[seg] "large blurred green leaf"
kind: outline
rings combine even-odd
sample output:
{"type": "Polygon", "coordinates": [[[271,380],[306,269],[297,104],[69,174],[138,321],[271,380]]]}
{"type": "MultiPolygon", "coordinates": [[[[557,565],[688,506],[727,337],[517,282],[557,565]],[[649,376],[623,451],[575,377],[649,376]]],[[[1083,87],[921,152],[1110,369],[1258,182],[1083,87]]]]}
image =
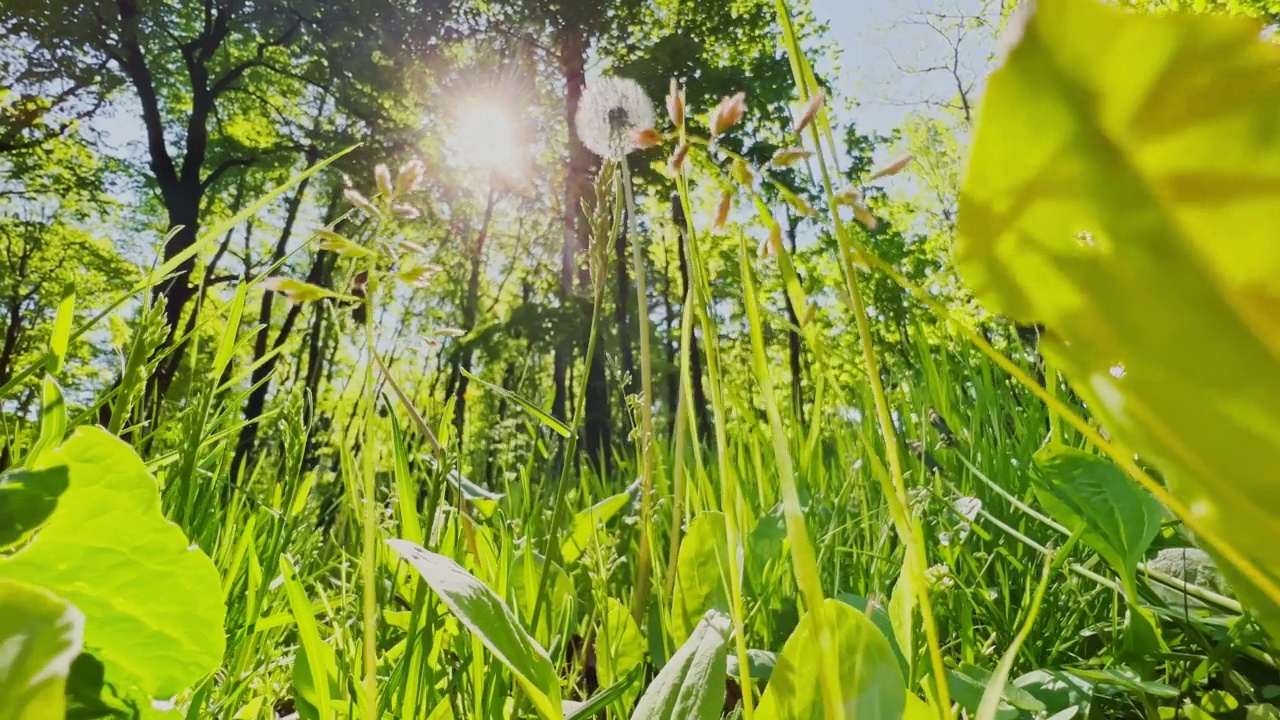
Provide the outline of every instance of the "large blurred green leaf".
{"type": "Polygon", "coordinates": [[[66,491],[68,484],[66,467],[55,467],[36,471],[18,470],[0,474],[0,549],[17,543],[42,524],[51,516],[57,505],[58,498],[66,491]]]}
{"type": "Polygon", "coordinates": [[[45,525],[38,530],[30,544],[12,557],[0,560],[0,577],[19,580],[48,589],[76,606],[85,615],[85,643],[105,665],[109,679],[132,682],[143,693],[167,699],[218,667],[223,656],[225,607],[217,570],[206,555],[192,546],[180,529],[162,516],[156,482],[131,447],[100,428],[80,428],[59,448],[42,455],[42,468],[66,467],[68,487],[45,525]]]}
{"type": "Polygon", "coordinates": [[[631,720],[712,720],[720,717],[724,702],[727,644],[731,625],[728,617],[716,610],[709,610],[688,638],[669,660],[646,690],[636,707],[631,720]]]}
{"type": "Polygon", "coordinates": [[[1258,23],[1213,16],[1149,16],[1129,14],[1086,0],[1041,0],[1004,65],[989,81],[961,200],[958,264],[981,300],[1021,322],[1041,322],[1048,328],[1040,344],[1114,436],[1160,466],[1181,509],[1209,537],[1234,549],[1250,568],[1237,588],[1274,634],[1280,633],[1280,564],[1273,550],[1280,535],[1280,494],[1272,468],[1280,466],[1280,246],[1275,225],[1280,199],[1280,47],[1260,41],[1258,23]]]}
{"type": "Polygon", "coordinates": [[[1108,460],[1080,450],[1051,443],[1036,453],[1034,460],[1037,478],[1034,490],[1041,503],[1051,516],[1073,532],[1083,528],[1081,540],[1106,560],[1121,577],[1131,600],[1136,600],[1132,593],[1136,587],[1137,568],[1160,529],[1162,514],[1159,503],[1108,460]]]}
{"type": "Polygon", "coordinates": [[[677,560],[677,571],[672,603],[672,633],[676,642],[683,642],[708,611],[714,609],[728,614],[730,604],[728,587],[729,561],[727,546],[726,518],[722,512],[706,511],[695,517],[681,543],[677,560]]]}
{"type": "Polygon", "coordinates": [[[72,663],[81,650],[84,617],[77,609],[49,592],[18,582],[0,579],[0,720],[42,720],[62,717],[65,712],[65,685],[72,663]]]}
{"type": "MultiPolygon", "coordinates": [[[[905,710],[907,692],[897,658],[884,635],[868,617],[845,602],[828,598],[818,611],[824,613],[822,627],[828,632],[838,657],[839,691],[846,718],[901,718],[905,710]]],[[[814,615],[810,612],[804,616],[784,646],[755,715],[760,720],[825,720],[820,678],[814,663],[821,655],[814,615]]]]}
{"type": "Polygon", "coordinates": [[[563,717],[558,676],[546,651],[533,640],[511,611],[494,592],[450,558],[428,551],[416,544],[405,540],[393,539],[386,541],[402,558],[416,569],[452,612],[515,676],[541,715],[549,720],[559,720],[563,717]]]}

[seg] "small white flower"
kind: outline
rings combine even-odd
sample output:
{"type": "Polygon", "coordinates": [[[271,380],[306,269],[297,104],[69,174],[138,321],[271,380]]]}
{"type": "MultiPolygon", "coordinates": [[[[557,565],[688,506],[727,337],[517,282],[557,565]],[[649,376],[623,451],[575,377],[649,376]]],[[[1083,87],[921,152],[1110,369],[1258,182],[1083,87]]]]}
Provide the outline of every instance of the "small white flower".
{"type": "Polygon", "coordinates": [[[575,120],[580,139],[587,148],[600,157],[615,159],[626,155],[640,147],[633,132],[653,128],[656,118],[652,101],[639,84],[631,79],[611,77],[599,79],[587,86],[581,98],[575,120]]]}

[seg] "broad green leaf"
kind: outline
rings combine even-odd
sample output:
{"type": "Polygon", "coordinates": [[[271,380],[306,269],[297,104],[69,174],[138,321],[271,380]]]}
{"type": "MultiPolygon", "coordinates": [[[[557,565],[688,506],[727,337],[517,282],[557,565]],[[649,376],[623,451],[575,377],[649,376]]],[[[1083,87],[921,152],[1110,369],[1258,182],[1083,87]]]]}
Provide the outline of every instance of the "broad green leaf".
{"type": "Polygon", "coordinates": [[[786,559],[787,535],[782,505],[778,505],[758,518],[747,540],[748,544],[745,567],[745,580],[757,595],[765,592],[765,574],[771,563],[777,563],[786,559]]]}
{"type": "MultiPolygon", "coordinates": [[[[600,685],[608,686],[619,682],[644,664],[644,640],[629,608],[617,599],[607,598],[595,638],[596,668],[600,685]]],[[[625,688],[622,694],[625,707],[631,707],[639,692],[639,686],[625,688]]]]}
{"type": "Polygon", "coordinates": [[[571,523],[569,535],[561,544],[561,556],[564,563],[569,566],[576,561],[586,549],[592,546],[595,538],[606,523],[629,503],[632,497],[626,493],[621,493],[607,498],[576,514],[571,523]]]}
{"type": "MultiPolygon", "coordinates": [[[[749,674],[753,681],[767,682],[771,678],[773,671],[776,666],[778,657],[777,653],[759,649],[747,649],[747,658],[749,674]]],[[[728,677],[735,678],[739,677],[740,661],[737,654],[730,652],[727,657],[727,663],[726,672],[728,677]]]]}
{"type": "Polygon", "coordinates": [[[1053,518],[1073,532],[1083,527],[1081,540],[1105,559],[1120,576],[1131,599],[1136,583],[1137,566],[1159,531],[1163,515],[1159,503],[1138,486],[1110,461],[1083,451],[1058,445],[1049,445],[1037,452],[1034,460],[1037,480],[1035,492],[1042,505],[1053,518]]]}
{"type": "Polygon", "coordinates": [[[532,633],[535,640],[545,647],[550,645],[556,631],[565,626],[566,622],[572,615],[577,594],[572,581],[564,569],[554,562],[548,565],[542,556],[530,550],[524,549],[516,552],[509,571],[508,588],[525,627],[530,627],[544,571],[549,567],[550,576],[547,580],[545,590],[547,597],[543,600],[537,624],[532,633]]]}
{"type": "Polygon", "coordinates": [[[726,651],[731,625],[728,617],[715,610],[709,610],[690,636],[668,661],[643,694],[632,715],[632,720],[711,720],[719,718],[723,707],[725,692],[726,651]]]}
{"type": "Polygon", "coordinates": [[[460,622],[468,628],[515,676],[540,714],[550,720],[560,720],[563,716],[560,700],[559,678],[545,650],[534,641],[520,624],[512,612],[494,592],[451,559],[431,552],[409,541],[392,539],[386,542],[407,562],[415,568],[460,622]]]}
{"type": "Polygon", "coordinates": [[[48,521],[22,551],[0,562],[0,576],[39,585],[72,603],[86,616],[85,642],[105,665],[109,681],[127,680],[152,697],[171,697],[220,665],[224,649],[224,601],[217,570],[205,554],[192,546],[179,528],[162,516],[156,482],[130,447],[100,428],[80,428],[59,448],[44,455],[43,468],[66,466],[68,485],[48,521]]]}
{"type": "Polygon", "coordinates": [[[597,715],[603,710],[620,699],[625,699],[632,690],[636,682],[643,674],[643,666],[638,666],[618,681],[609,685],[586,700],[575,704],[571,710],[566,706],[566,720],[584,720],[597,715]]]}
{"type": "MultiPolygon", "coordinates": [[[[968,712],[970,716],[976,715],[990,681],[990,671],[966,663],[957,668],[947,670],[947,683],[952,699],[968,712]]],[[[1020,717],[1019,709],[1011,703],[1007,692],[1004,692],[997,706],[994,716],[997,720],[1015,720],[1020,717]]]]}
{"type": "Polygon", "coordinates": [[[1161,683],[1153,681],[1145,681],[1136,673],[1129,669],[1122,666],[1103,669],[1084,669],[1070,668],[1067,672],[1099,685],[1108,685],[1139,694],[1147,694],[1162,698],[1175,698],[1179,696],[1177,688],[1161,683]]]}
{"type": "Polygon", "coordinates": [[[567,438],[571,434],[569,428],[549,414],[535,403],[514,392],[483,380],[463,369],[463,374],[469,379],[496,394],[514,403],[523,408],[545,425],[561,436],[567,438]]]}
{"type": "MultiPolygon", "coordinates": [[[[828,598],[817,611],[824,613],[822,625],[829,634],[838,659],[839,691],[846,718],[899,718],[904,714],[907,693],[900,667],[887,639],[865,615],[844,602],[828,598]]],[[[814,614],[813,610],[803,617],[783,648],[755,715],[760,720],[841,720],[825,719],[819,674],[814,666],[815,658],[821,658],[814,614]]]]}
{"type": "Polygon", "coordinates": [[[891,648],[898,661],[905,680],[909,674],[907,662],[896,639],[892,620],[887,609],[880,603],[870,601],[866,598],[848,593],[838,593],[836,598],[852,607],[869,618],[889,642],[891,648]]]}
{"type": "Polygon", "coordinates": [[[375,255],[373,251],[335,232],[325,229],[315,231],[314,235],[319,239],[317,244],[318,248],[332,252],[336,254],[351,257],[366,258],[375,255]]]}
{"type": "Polygon", "coordinates": [[[988,82],[961,200],[957,264],[981,301],[1020,322],[1046,325],[1040,348],[1069,379],[1113,437],[1159,466],[1183,517],[1217,553],[1235,558],[1236,588],[1273,634],[1280,634],[1280,563],[1273,549],[1280,534],[1280,493],[1269,468],[1280,465],[1280,243],[1276,242],[1275,215],[1280,196],[1280,117],[1274,107],[1280,92],[1280,46],[1260,40],[1257,23],[1229,17],[1131,14],[1087,0],[1041,0],[1004,65],[988,82]]]}
{"type": "Polygon", "coordinates": [[[1093,697],[1093,683],[1083,678],[1063,671],[1042,669],[1026,673],[1011,683],[1041,702],[1049,713],[1061,713],[1075,707],[1079,718],[1087,717],[1093,697]]]}
{"type": "Polygon", "coordinates": [[[683,643],[710,609],[724,613],[729,613],[728,579],[730,570],[727,543],[726,518],[722,512],[706,511],[695,517],[680,545],[672,604],[672,632],[674,641],[683,643]]]}
{"type": "Polygon", "coordinates": [[[0,579],[0,720],[43,720],[63,717],[65,710],[65,687],[72,663],[81,651],[84,617],[75,607],[47,591],[19,582],[0,579]]]}
{"type": "Polygon", "coordinates": [[[68,476],[66,467],[53,467],[40,470],[15,470],[0,475],[0,549],[16,544],[41,525],[50,517],[57,505],[59,498],[68,488],[68,476]]]}

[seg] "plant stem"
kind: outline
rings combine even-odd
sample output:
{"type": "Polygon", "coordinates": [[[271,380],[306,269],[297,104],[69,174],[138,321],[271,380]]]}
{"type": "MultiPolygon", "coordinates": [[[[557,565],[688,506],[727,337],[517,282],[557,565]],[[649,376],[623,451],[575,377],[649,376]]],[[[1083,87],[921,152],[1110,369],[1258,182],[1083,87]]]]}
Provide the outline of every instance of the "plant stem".
{"type": "Polygon", "coordinates": [[[363,684],[366,720],[376,720],[377,712],[376,689],[376,569],[377,555],[376,538],[375,465],[374,460],[376,407],[374,361],[376,351],[373,329],[376,287],[376,268],[371,262],[367,271],[364,328],[368,359],[366,371],[364,437],[362,452],[363,549],[362,568],[363,650],[364,672],[363,684]]]}
{"type": "Polygon", "coordinates": [[[632,184],[628,164],[624,158],[619,161],[626,205],[628,239],[631,245],[633,270],[636,286],[641,370],[640,427],[641,461],[641,512],[638,572],[633,601],[633,615],[638,625],[642,623],[649,592],[651,571],[650,520],[652,513],[653,461],[652,376],[649,319],[647,303],[647,287],[642,244],[638,235],[632,184]]]}

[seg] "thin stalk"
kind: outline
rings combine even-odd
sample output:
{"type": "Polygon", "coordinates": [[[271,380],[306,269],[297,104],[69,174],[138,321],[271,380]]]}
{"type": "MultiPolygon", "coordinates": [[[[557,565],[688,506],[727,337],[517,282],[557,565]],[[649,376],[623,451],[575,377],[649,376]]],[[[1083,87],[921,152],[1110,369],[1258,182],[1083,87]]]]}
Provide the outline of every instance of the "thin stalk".
{"type": "MultiPolygon", "coordinates": [[[[923,537],[916,529],[909,508],[897,439],[886,394],[880,376],[879,365],[854,261],[853,243],[839,216],[834,187],[823,148],[820,127],[826,125],[820,113],[809,129],[829,211],[832,228],[836,237],[849,303],[857,326],[862,352],[889,467],[890,487],[885,488],[888,504],[901,540],[912,556],[912,561],[903,565],[915,575],[916,599],[919,605],[930,656],[935,694],[940,718],[951,718],[950,698],[940,640],[924,574],[929,563],[923,537]]],[[[803,99],[807,100],[813,90],[805,58],[800,50],[785,0],[777,0],[776,7],[791,61],[794,79],[803,99]]]]}
{"type": "Polygon", "coordinates": [[[688,296],[703,330],[717,454],[717,469],[721,483],[722,507],[726,520],[726,543],[731,561],[728,565],[731,614],[739,663],[739,682],[742,689],[743,717],[747,720],[754,720],[754,709],[745,623],[746,614],[738,563],[732,559],[737,558],[740,544],[738,522],[738,484],[736,472],[730,464],[727,437],[727,418],[722,390],[716,324],[710,313],[710,291],[694,225],[687,180],[682,172],[677,178],[677,186],[687,227],[686,248],[691,275],[688,296]]]}
{"type": "Polygon", "coordinates": [[[373,454],[375,445],[376,400],[373,320],[375,316],[376,268],[372,261],[368,267],[365,301],[366,312],[364,326],[366,347],[369,354],[365,375],[365,391],[364,446],[361,453],[362,458],[363,544],[362,573],[363,587],[362,608],[364,677],[363,682],[366,720],[376,720],[376,572],[377,550],[376,543],[375,466],[373,454]]]}
{"type": "Polygon", "coordinates": [[[627,160],[623,157],[619,162],[626,205],[627,227],[632,253],[633,274],[636,285],[641,375],[640,421],[641,467],[641,505],[640,542],[636,585],[633,600],[633,615],[638,625],[642,623],[649,592],[652,559],[651,554],[651,532],[653,472],[652,367],[646,279],[642,244],[638,235],[632,184],[627,160]]]}

